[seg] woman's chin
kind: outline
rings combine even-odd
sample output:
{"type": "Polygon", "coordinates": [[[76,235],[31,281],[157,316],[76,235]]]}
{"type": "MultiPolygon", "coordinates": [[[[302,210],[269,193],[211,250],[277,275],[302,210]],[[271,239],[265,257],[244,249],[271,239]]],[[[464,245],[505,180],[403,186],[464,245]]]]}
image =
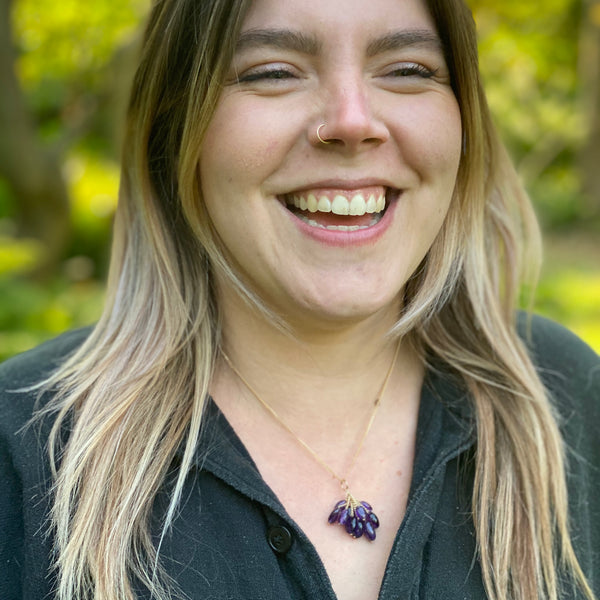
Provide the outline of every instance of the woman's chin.
{"type": "Polygon", "coordinates": [[[385,319],[389,328],[396,322],[399,312],[399,301],[397,296],[388,299],[376,298],[357,293],[325,298],[304,298],[302,303],[294,309],[287,308],[282,316],[296,328],[331,330],[337,330],[355,326],[368,321],[385,319]]]}

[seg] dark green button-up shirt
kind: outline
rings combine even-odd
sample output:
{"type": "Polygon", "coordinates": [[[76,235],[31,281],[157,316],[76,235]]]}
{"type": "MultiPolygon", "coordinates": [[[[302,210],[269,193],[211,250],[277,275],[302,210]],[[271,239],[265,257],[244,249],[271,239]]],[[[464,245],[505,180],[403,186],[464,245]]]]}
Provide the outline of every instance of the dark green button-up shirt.
{"type": "MultiPolygon", "coordinates": [[[[181,508],[160,549],[161,561],[182,591],[194,600],[300,600],[335,600],[335,594],[315,548],[263,480],[245,448],[214,403],[208,403],[205,431],[184,491],[181,508]]],[[[419,416],[413,478],[405,517],[397,533],[379,595],[380,600],[436,599],[459,600],[486,598],[477,557],[470,505],[475,438],[469,399],[443,372],[428,372],[423,388],[419,416]]],[[[595,591],[600,596],[600,358],[566,330],[545,320],[534,319],[532,354],[554,399],[567,447],[570,501],[574,546],[595,591]]],[[[50,570],[51,538],[44,537],[48,513],[49,471],[43,445],[50,424],[20,430],[32,415],[34,398],[29,394],[0,391],[0,600],[38,600],[50,598],[54,579],[50,570]]],[[[0,366],[1,390],[15,389],[33,383],[82,340],[86,332],[74,332],[0,366]]],[[[157,543],[161,519],[168,502],[168,488],[166,484],[156,499],[153,513],[157,543]]],[[[577,598],[569,590],[563,598],[577,598]]],[[[139,598],[150,597],[140,588],[139,598]]]]}

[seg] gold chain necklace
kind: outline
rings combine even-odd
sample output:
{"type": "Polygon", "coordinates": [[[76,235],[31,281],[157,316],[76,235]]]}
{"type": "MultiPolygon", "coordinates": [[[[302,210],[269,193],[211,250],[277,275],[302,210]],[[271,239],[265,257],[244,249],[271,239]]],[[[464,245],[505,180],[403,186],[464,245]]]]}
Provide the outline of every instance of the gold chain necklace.
{"type": "MultiPolygon", "coordinates": [[[[340,482],[345,498],[336,503],[328,519],[329,524],[337,523],[344,527],[347,533],[354,538],[359,538],[364,535],[370,542],[376,539],[376,531],[380,523],[370,504],[364,501],[357,501],[350,491],[346,478],[338,476],[334,470],[280,418],[276,411],[265,401],[259,395],[234,365],[225,352],[221,349],[221,353],[230,368],[252,394],[265,409],[311,456],[335,478],[340,482]]],[[[371,428],[385,391],[398,355],[400,343],[398,343],[391,363],[375,401],[371,415],[363,433],[348,470],[351,471],[362,449],[367,436],[371,428]]]]}

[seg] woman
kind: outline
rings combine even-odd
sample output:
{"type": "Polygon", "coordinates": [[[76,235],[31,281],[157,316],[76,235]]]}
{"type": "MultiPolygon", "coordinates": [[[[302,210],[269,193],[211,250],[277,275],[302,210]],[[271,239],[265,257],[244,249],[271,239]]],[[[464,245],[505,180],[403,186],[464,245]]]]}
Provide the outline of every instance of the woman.
{"type": "Polygon", "coordinates": [[[226,1],[160,0],[153,9],[131,100],[106,311],[95,330],[72,333],[3,366],[3,387],[22,391],[2,394],[2,470],[7,551],[4,589],[9,598],[168,598],[170,592],[192,598],[490,598],[494,599],[593,598],[598,591],[599,479],[599,358],[560,327],[538,319],[517,321],[515,309],[524,243],[536,239],[536,220],[493,130],[479,81],[473,20],[461,0],[284,0],[226,1]],[[22,430],[31,416],[41,370],[45,378],[35,423],[22,430]]]}

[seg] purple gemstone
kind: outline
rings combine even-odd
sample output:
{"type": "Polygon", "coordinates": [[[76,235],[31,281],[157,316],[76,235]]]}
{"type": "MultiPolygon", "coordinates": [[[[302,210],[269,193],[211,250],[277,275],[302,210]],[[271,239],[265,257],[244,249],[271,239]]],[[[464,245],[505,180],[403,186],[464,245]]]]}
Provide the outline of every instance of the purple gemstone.
{"type": "Polygon", "coordinates": [[[338,521],[340,515],[341,509],[341,507],[336,507],[329,516],[328,521],[331,525],[332,524],[338,521]]]}
{"type": "Polygon", "coordinates": [[[365,520],[367,516],[367,512],[363,506],[358,506],[356,509],[356,515],[359,519],[363,521],[365,520]]]}
{"type": "Polygon", "coordinates": [[[357,521],[356,517],[352,517],[347,520],[345,524],[346,531],[351,535],[353,535],[356,528],[357,521]]]}
{"type": "Polygon", "coordinates": [[[346,499],[339,501],[335,506],[334,508],[337,508],[342,507],[346,505],[346,499]]]}
{"type": "Polygon", "coordinates": [[[361,501],[362,506],[368,510],[368,511],[372,511],[372,506],[366,502],[365,501],[361,501]]]}
{"type": "Polygon", "coordinates": [[[370,513],[367,517],[367,521],[371,523],[374,529],[378,528],[380,524],[379,521],[378,517],[374,513],[370,513]]]}
{"type": "Polygon", "coordinates": [[[343,509],[339,515],[338,521],[341,525],[345,525],[349,518],[349,514],[348,509],[343,509]]]}
{"type": "Polygon", "coordinates": [[[376,533],[374,528],[372,524],[368,521],[367,521],[364,526],[364,532],[367,538],[371,541],[375,540],[376,536],[376,533]]]}
{"type": "Polygon", "coordinates": [[[356,527],[354,528],[353,533],[352,535],[356,538],[361,538],[364,532],[364,525],[362,521],[357,521],[356,527]]]}

